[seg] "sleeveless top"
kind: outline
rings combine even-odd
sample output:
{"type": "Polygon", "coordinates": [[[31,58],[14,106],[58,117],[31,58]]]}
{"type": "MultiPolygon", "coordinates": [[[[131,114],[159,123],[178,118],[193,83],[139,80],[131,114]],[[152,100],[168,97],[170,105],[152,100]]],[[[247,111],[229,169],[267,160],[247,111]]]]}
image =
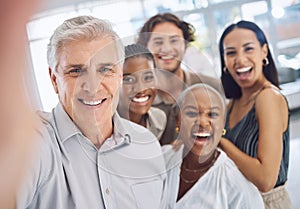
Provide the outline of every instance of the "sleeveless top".
{"type": "MultiPolygon", "coordinates": [[[[236,146],[242,151],[252,157],[257,158],[257,151],[259,132],[259,128],[258,123],[255,116],[255,103],[248,113],[231,129],[229,127],[229,120],[232,109],[234,105],[234,101],[228,112],[226,118],[226,123],[225,125],[226,133],[224,137],[228,139],[236,146]]],[[[283,144],[283,148],[282,157],[281,161],[280,168],[276,184],[275,184],[274,188],[278,186],[282,185],[287,181],[289,161],[290,139],[289,129],[290,121],[290,112],[288,118],[288,125],[282,136],[283,144]]],[[[257,95],[261,92],[264,88],[257,94],[257,95]]],[[[286,101],[287,102],[285,96],[283,95],[286,101]]]]}

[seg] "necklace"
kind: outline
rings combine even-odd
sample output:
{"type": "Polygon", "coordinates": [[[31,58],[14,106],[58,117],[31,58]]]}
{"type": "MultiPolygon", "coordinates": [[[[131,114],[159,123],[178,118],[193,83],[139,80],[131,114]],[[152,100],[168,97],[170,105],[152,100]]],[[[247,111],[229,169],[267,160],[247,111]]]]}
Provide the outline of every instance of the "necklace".
{"type": "MultiPolygon", "coordinates": [[[[189,169],[184,166],[182,162],[181,168],[184,168],[182,169],[188,172],[197,173],[198,173],[207,169],[211,167],[215,162],[218,156],[218,152],[216,149],[213,155],[213,159],[208,165],[206,168],[196,169],[189,169]]],[[[196,178],[197,179],[190,180],[186,179],[183,175],[181,171],[180,173],[180,179],[187,184],[192,184],[196,182],[203,174],[196,178]]]]}
{"type": "Polygon", "coordinates": [[[197,178],[194,180],[188,180],[183,177],[182,173],[180,173],[180,179],[184,181],[185,183],[190,184],[191,184],[197,181],[199,178],[197,178]]]}
{"type": "Polygon", "coordinates": [[[212,161],[206,166],[202,168],[198,169],[189,169],[185,167],[184,163],[181,164],[181,168],[186,171],[189,172],[196,173],[201,172],[207,169],[208,168],[210,168],[215,162],[218,156],[218,152],[216,149],[214,152],[212,161]]]}

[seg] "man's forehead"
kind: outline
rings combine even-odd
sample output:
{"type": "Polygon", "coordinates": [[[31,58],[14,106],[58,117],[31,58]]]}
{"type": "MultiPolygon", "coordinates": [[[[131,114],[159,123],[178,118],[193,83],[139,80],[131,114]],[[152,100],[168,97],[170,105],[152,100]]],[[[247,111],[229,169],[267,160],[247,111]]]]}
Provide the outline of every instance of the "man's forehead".
{"type": "Polygon", "coordinates": [[[68,62],[68,64],[86,64],[88,65],[96,63],[117,63],[119,60],[119,50],[115,41],[110,38],[104,38],[106,39],[87,40],[83,40],[76,42],[71,42],[65,45],[62,49],[60,55],[60,59],[68,62]]]}
{"type": "Polygon", "coordinates": [[[119,58],[119,51],[116,43],[114,42],[112,42],[104,46],[100,46],[98,50],[96,51],[95,52],[91,57],[92,60],[110,61],[117,61],[119,58]]]}

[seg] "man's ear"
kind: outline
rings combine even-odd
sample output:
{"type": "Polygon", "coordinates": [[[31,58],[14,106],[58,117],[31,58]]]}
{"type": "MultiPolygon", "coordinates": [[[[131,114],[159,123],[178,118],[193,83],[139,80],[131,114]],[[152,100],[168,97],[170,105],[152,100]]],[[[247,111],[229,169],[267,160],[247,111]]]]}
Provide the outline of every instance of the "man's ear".
{"type": "Polygon", "coordinates": [[[49,70],[49,74],[51,81],[52,84],[56,94],[58,94],[58,89],[57,85],[56,76],[52,69],[49,67],[48,70],[49,70]]]}

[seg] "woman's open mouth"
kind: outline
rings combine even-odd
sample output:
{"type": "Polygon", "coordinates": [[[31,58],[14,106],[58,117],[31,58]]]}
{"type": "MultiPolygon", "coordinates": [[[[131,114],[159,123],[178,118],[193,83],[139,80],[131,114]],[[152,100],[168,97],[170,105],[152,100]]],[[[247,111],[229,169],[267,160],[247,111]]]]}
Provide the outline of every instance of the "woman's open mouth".
{"type": "Polygon", "coordinates": [[[209,132],[196,132],[198,133],[193,133],[192,135],[195,142],[196,143],[206,144],[208,140],[212,138],[212,134],[209,132]]]}
{"type": "Polygon", "coordinates": [[[251,66],[248,67],[240,68],[236,70],[236,74],[237,74],[239,79],[242,80],[246,80],[250,76],[253,69],[253,67],[251,66]]]}

